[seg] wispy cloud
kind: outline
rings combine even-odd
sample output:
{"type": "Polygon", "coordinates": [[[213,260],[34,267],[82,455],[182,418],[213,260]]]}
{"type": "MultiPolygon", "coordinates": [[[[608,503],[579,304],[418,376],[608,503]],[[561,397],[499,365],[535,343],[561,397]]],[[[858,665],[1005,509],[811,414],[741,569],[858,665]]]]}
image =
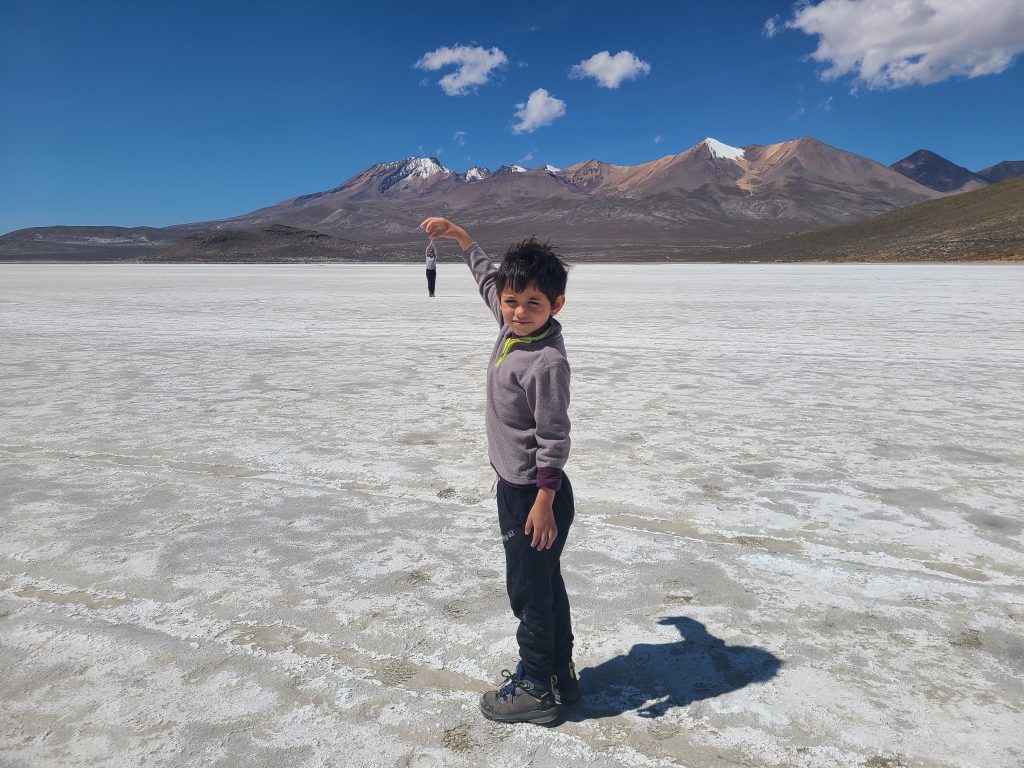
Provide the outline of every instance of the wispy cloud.
{"type": "Polygon", "coordinates": [[[515,116],[519,122],[514,125],[512,129],[514,134],[529,133],[539,128],[548,125],[566,113],[566,103],[550,95],[546,89],[540,88],[533,91],[525,103],[516,104],[515,116]]]}
{"type": "Polygon", "coordinates": [[[531,149],[528,153],[516,162],[531,162],[534,158],[534,153],[531,149]]]}
{"type": "Polygon", "coordinates": [[[649,73],[651,69],[650,64],[641,60],[631,52],[623,50],[613,56],[607,51],[602,51],[572,67],[569,74],[571,78],[581,79],[587,77],[593,77],[603,88],[616,89],[625,80],[638,78],[649,73]]]}
{"type": "Polygon", "coordinates": [[[657,144],[662,143],[663,139],[662,135],[659,133],[655,135],[654,139],[654,143],[657,144]]]}
{"type": "MultiPolygon", "coordinates": [[[[871,89],[891,89],[936,83],[958,76],[971,78],[1004,72],[1024,49],[1024,3],[1017,0],[907,0],[823,0],[816,4],[798,4],[791,19],[781,26],[818,36],[818,45],[811,58],[827,67],[819,74],[822,80],[829,81],[850,75],[871,89]]],[[[765,34],[771,38],[779,29],[771,18],[765,25],[765,34]]]]}
{"type": "Polygon", "coordinates": [[[485,84],[493,71],[507,64],[507,56],[498,48],[487,49],[479,46],[474,47],[460,45],[453,47],[442,47],[423,55],[413,66],[428,71],[435,71],[451,65],[457,66],[456,71],[445,75],[438,83],[448,96],[460,96],[474,91],[477,86],[485,84]]]}
{"type": "Polygon", "coordinates": [[[765,21],[762,30],[762,34],[769,39],[774,38],[778,32],[779,24],[779,16],[777,15],[765,21]]]}
{"type": "Polygon", "coordinates": [[[463,146],[465,144],[465,140],[466,132],[461,130],[457,130],[459,131],[455,131],[452,138],[459,146],[463,146]]]}

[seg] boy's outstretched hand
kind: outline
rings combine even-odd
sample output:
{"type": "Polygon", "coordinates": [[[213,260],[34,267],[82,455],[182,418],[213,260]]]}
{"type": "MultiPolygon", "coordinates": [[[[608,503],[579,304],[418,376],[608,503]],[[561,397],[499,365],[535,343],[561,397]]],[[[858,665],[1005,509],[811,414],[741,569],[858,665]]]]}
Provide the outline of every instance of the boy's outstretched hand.
{"type": "Polygon", "coordinates": [[[431,240],[441,237],[449,238],[457,240],[463,249],[467,249],[474,241],[465,230],[447,219],[442,217],[430,217],[421,222],[419,227],[424,230],[431,240]]]}

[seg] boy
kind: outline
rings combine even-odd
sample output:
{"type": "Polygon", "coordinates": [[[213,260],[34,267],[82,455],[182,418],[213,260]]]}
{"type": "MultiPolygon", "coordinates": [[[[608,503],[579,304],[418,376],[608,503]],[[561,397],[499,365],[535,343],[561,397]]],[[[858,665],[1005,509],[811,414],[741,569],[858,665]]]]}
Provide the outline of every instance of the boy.
{"type": "Polygon", "coordinates": [[[531,238],[510,249],[497,269],[482,249],[463,229],[444,218],[428,218],[420,224],[431,240],[443,236],[457,240],[486,302],[501,327],[488,367],[485,423],[490,461],[498,477],[497,506],[506,563],[506,584],[512,610],[520,623],[516,634],[521,657],[514,673],[503,670],[505,685],[482,696],[480,706],[486,718],[507,722],[551,723],[559,718],[561,704],[579,701],[580,691],[571,657],[573,645],[568,598],[560,571],[560,557],[575,512],[571,485],[563,470],[570,448],[568,415],[570,372],[557,315],[564,305],[567,270],[555,252],[531,238]]]}

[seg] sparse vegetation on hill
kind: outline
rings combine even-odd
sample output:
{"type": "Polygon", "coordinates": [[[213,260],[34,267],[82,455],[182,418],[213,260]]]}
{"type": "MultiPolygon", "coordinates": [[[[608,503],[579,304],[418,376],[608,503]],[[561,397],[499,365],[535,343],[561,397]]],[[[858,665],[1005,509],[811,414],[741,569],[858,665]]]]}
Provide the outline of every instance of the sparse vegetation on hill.
{"type": "Polygon", "coordinates": [[[893,211],[856,223],[719,251],[717,257],[725,261],[911,262],[1024,261],[1024,176],[974,191],[937,199],[893,211]]]}

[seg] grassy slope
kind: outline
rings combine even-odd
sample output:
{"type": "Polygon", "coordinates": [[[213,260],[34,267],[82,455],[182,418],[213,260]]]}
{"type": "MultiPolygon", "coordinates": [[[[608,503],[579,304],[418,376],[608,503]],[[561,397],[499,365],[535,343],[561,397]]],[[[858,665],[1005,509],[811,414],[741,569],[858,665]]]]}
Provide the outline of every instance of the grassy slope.
{"type": "Polygon", "coordinates": [[[798,235],[793,235],[744,247],[719,251],[717,255],[720,260],[817,261],[1024,261],[1024,176],[978,190],[936,199],[887,213],[856,223],[798,235]]]}

